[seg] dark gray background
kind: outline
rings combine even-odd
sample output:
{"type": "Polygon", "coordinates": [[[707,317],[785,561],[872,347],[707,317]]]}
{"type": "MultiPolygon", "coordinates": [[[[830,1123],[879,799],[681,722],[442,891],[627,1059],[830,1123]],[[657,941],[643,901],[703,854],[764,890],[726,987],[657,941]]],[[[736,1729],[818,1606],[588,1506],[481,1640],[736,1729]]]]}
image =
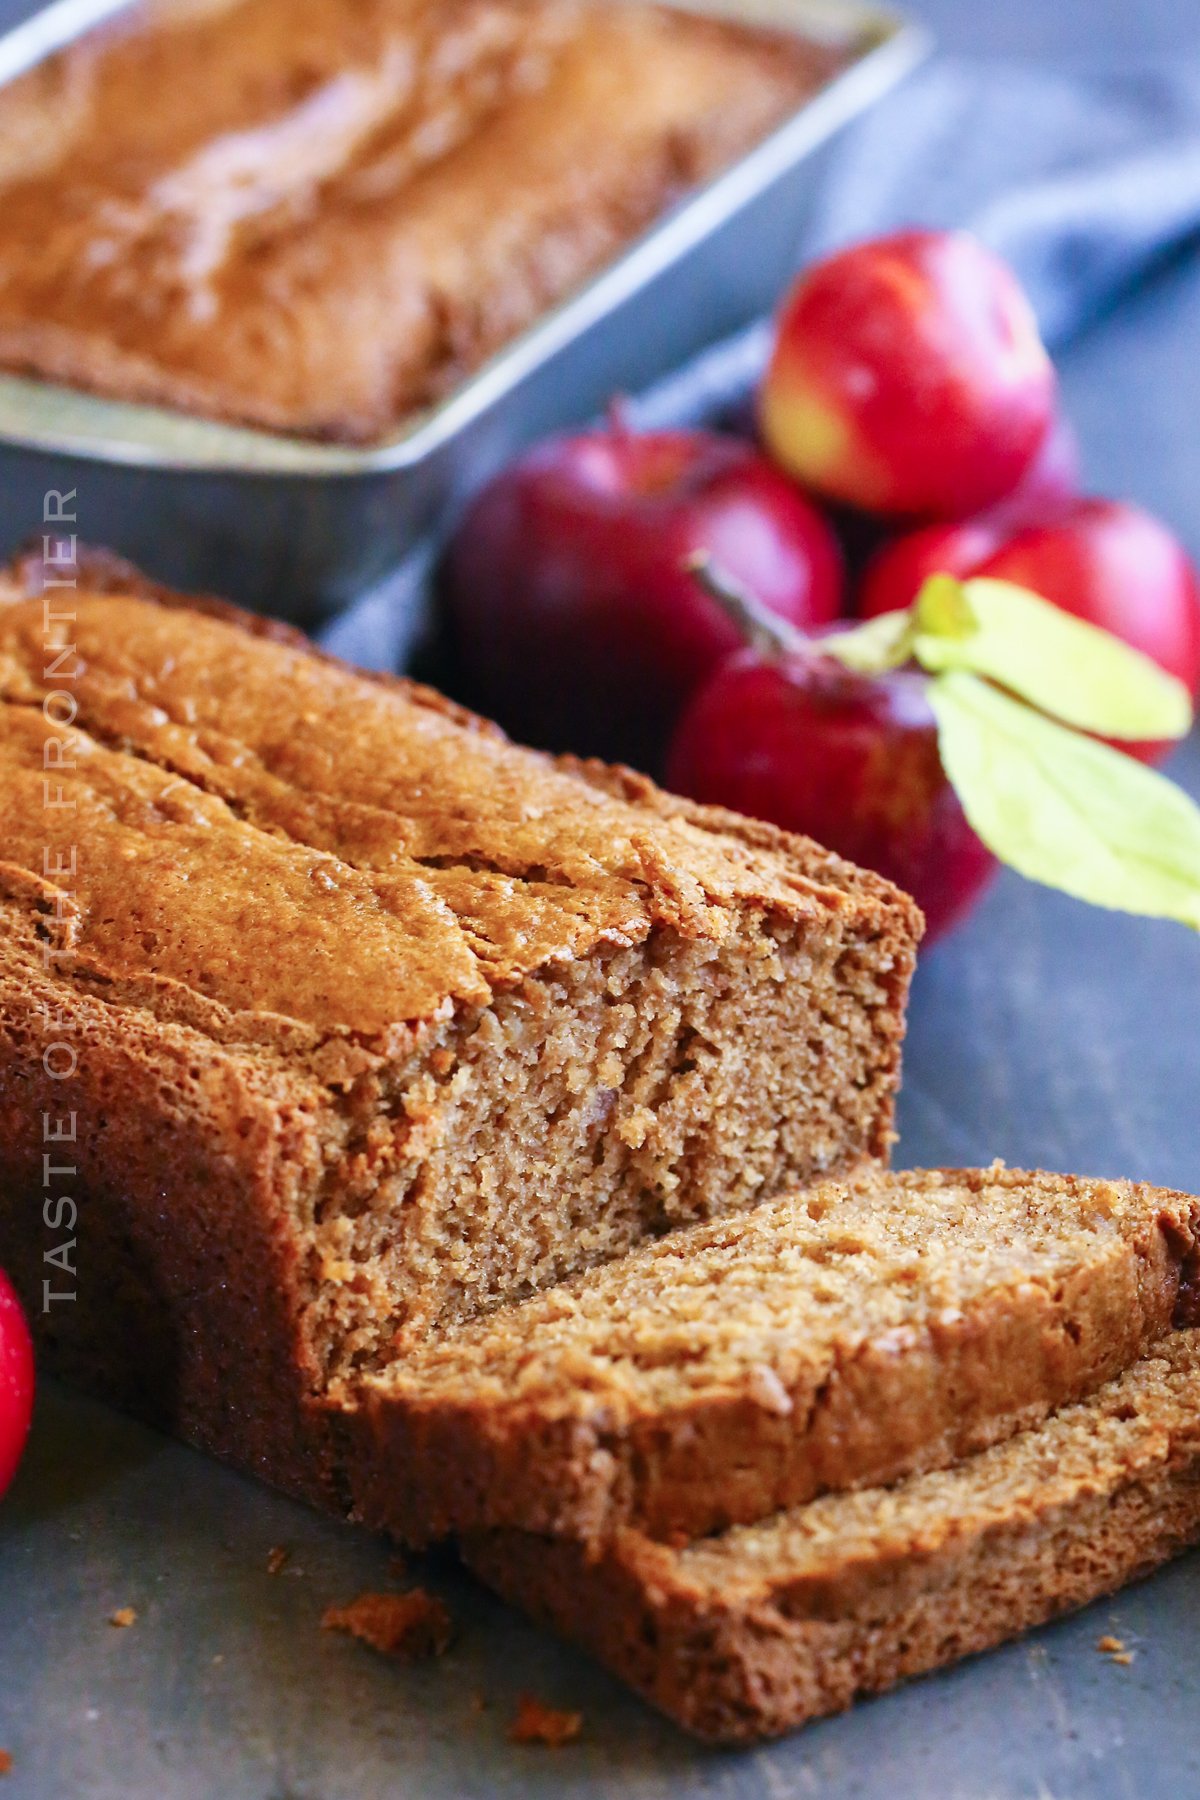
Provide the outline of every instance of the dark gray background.
{"type": "MultiPolygon", "coordinates": [[[[0,1516],[0,1742],[16,1759],[4,1800],[177,1800],[375,1800],[375,1796],[688,1795],[764,1800],[806,1797],[1107,1800],[1200,1793],[1196,1660],[1200,1559],[1194,1557],[1071,1622],[748,1756],[700,1752],[580,1658],[550,1643],[450,1570],[438,1572],[464,1627],[459,1645],[441,1665],[406,1673],[317,1628],[323,1606],[388,1580],[385,1547],[327,1523],[99,1408],[50,1392],[43,1397],[30,1456],[0,1516]],[[510,1749],[503,1732],[521,1689],[586,1712],[584,1741],[560,1753],[510,1749]],[[1115,1667],[1093,1647],[1109,1631],[1137,1648],[1132,1668],[1115,1667]],[[106,1617],[128,1603],[140,1613],[132,1631],[113,1631],[106,1617]],[[290,1568],[268,1576],[267,1549],[291,1545],[290,1568]]],[[[966,929],[924,959],[915,994],[903,1110],[903,1161],[1031,1162],[1200,1187],[1200,945],[1182,930],[1093,913],[1006,876],[966,929]]],[[[1184,258],[1061,359],[1067,406],[1081,429],[1092,486],[1139,499],[1165,515],[1200,555],[1199,262],[1184,258]]],[[[1002,6],[921,0],[913,7],[956,50],[1068,63],[1200,46],[1200,10],[1192,0],[1009,0],[1002,6]]],[[[1179,754],[1174,772],[1200,794],[1200,746],[1179,754]]],[[[18,10],[0,0],[0,24],[18,10]]]]}

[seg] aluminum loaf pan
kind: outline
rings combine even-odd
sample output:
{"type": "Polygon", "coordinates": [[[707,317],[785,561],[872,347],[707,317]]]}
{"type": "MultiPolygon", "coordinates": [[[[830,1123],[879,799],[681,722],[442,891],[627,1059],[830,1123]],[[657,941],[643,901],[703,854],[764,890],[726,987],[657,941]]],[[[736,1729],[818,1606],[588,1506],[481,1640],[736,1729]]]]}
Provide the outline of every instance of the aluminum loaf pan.
{"type": "MultiPolygon", "coordinates": [[[[213,590],[309,625],[342,606],[381,577],[465,495],[532,439],[595,414],[617,391],[638,389],[713,339],[773,306],[793,269],[820,156],[835,134],[894,85],[926,52],[925,32],[858,0],[689,0],[690,7],[795,31],[845,48],[846,67],[753,151],[667,213],[599,274],[502,349],[449,396],[374,446],[349,448],[220,424],[168,410],[116,402],[35,380],[0,375],[0,550],[41,532],[46,491],[75,491],[80,538],[109,545],[176,586],[213,590]]],[[[0,82],[9,80],[118,10],[121,0],[59,0],[0,40],[0,82]]]]}

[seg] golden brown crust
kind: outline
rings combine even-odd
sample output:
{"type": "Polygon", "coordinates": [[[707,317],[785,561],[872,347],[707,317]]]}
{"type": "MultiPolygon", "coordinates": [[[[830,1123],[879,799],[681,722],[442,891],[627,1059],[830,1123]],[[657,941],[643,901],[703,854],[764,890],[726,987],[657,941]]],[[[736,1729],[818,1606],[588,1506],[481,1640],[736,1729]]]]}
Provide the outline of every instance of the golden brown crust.
{"type": "MultiPolygon", "coordinates": [[[[150,601],[162,607],[194,611],[239,627],[251,635],[305,649],[317,657],[325,654],[299,628],[280,619],[250,611],[220,597],[203,592],[182,593],[149,576],[134,563],[103,546],[77,542],[73,543],[69,571],[73,589],[86,593],[130,596],[150,601]]],[[[21,546],[0,572],[0,602],[44,596],[48,579],[62,576],[64,570],[47,564],[45,540],[34,539],[21,546]]]]}
{"type": "Polygon", "coordinates": [[[365,1383],[353,1470],[363,1517],[408,1539],[504,1527],[600,1542],[629,1525],[657,1538],[696,1537],[836,1491],[947,1465],[1032,1423],[1122,1371],[1170,1328],[1200,1218],[1200,1201],[1164,1190],[993,1168],[987,1171],[878,1172],[780,1197],[734,1218],[687,1228],[545,1293],[445,1334],[365,1383]]]}
{"type": "MultiPolygon", "coordinates": [[[[255,980],[247,982],[236,963],[209,971],[202,992],[234,1010],[248,1003],[322,1030],[352,1031],[365,1039],[435,1017],[446,1002],[477,1005],[548,961],[584,956],[603,943],[640,943],[657,924],[717,940],[729,933],[738,908],[758,907],[794,920],[841,911],[880,931],[917,927],[915,911],[892,891],[801,841],[762,835],[730,816],[659,806],[651,783],[625,800],[545,758],[511,745],[424,689],[372,682],[300,644],[234,629],[226,616],[190,614],[120,591],[73,596],[61,660],[49,657],[43,606],[31,598],[0,607],[0,657],[8,862],[40,871],[44,849],[67,851],[82,808],[99,849],[81,863],[75,895],[81,949],[95,917],[129,914],[128,884],[144,883],[174,913],[184,896],[171,893],[147,822],[172,793],[182,809],[157,836],[167,849],[186,836],[229,860],[213,903],[224,908],[235,891],[274,896],[263,916],[294,921],[277,945],[280,992],[266,992],[272,959],[247,940],[255,980]],[[47,812],[42,781],[45,743],[57,735],[69,743],[62,785],[70,806],[47,812]],[[58,686],[71,692],[77,730],[60,729],[43,718],[42,703],[58,686]],[[137,841],[145,852],[120,871],[121,905],[109,891],[118,836],[137,841]],[[301,928],[305,892],[324,880],[328,897],[301,928]]],[[[121,925],[122,945],[95,943],[95,952],[115,974],[168,976],[195,985],[194,971],[173,958],[167,921],[148,955],[121,925]]],[[[237,948],[225,934],[222,958],[237,948]]]]}
{"type": "Polygon", "coordinates": [[[645,4],[615,7],[587,0],[207,0],[204,6],[135,7],[0,94],[0,364],[112,395],[287,431],[366,441],[429,402],[618,252],[676,198],[759,141],[835,70],[839,53],[780,34],[687,17],[645,4]],[[221,80],[197,84],[195,69],[220,68],[221,80]]]}
{"type": "Polygon", "coordinates": [[[708,1740],[741,1744],[782,1733],[896,1683],[989,1647],[1140,1577],[1200,1536],[1200,1333],[1182,1330],[1095,1397],[945,1473],[912,1477],[898,1487],[834,1496],[677,1551],[627,1532],[596,1561],[577,1543],[500,1532],[468,1541],[465,1559],[499,1592],[585,1647],[684,1728],[708,1740]]]}
{"type": "MultiPolygon", "coordinates": [[[[137,565],[105,547],[75,541],[70,571],[76,592],[134,597],[168,609],[197,612],[240,629],[253,637],[288,645],[332,666],[345,669],[345,660],[324,650],[301,629],[283,620],[257,613],[206,592],[176,590],[146,574],[137,565]]],[[[357,670],[360,679],[400,692],[478,732],[504,738],[500,727],[430,687],[404,676],[379,671],[357,670]]],[[[0,571],[0,602],[43,597],[48,571],[42,540],[31,540],[0,571]]],[[[51,577],[62,572],[54,568],[51,577]]]]}
{"type": "Polygon", "coordinates": [[[132,994],[116,1003],[103,976],[64,983],[42,961],[51,913],[10,898],[0,877],[0,1257],[29,1305],[45,1365],[317,1504],[336,1505],[325,1422],[303,1405],[320,1372],[302,1333],[297,1296],[301,1260],[293,1219],[304,1189],[320,1179],[323,1138],[312,1122],[323,1100],[321,1085],[270,1054],[222,1043],[196,1019],[159,1017],[132,994]]]}

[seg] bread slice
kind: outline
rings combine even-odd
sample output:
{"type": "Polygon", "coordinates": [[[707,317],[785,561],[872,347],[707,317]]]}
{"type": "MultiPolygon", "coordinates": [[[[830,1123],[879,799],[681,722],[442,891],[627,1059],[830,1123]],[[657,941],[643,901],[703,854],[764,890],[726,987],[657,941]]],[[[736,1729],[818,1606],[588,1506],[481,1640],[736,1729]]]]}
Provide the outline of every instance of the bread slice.
{"type": "Polygon", "coordinates": [[[743,1207],[780,1188],[886,1155],[919,914],[895,889],[798,838],[672,799],[632,772],[553,762],[420,686],[371,678],[211,602],[192,608],[129,574],[84,561],[75,590],[38,597],[36,567],[14,570],[0,603],[0,1259],[18,1278],[56,1365],[289,1487],[307,1487],[309,1404],[332,1383],[381,1366],[430,1333],[612,1257],[676,1224],[743,1207]]]}
{"type": "Polygon", "coordinates": [[[946,1465],[1037,1420],[1129,1366],[1170,1327],[1195,1249],[1200,1200],[1139,1185],[1005,1170],[876,1172],[782,1196],[735,1218],[682,1230],[545,1293],[434,1338],[363,1384],[352,1465],[362,1517],[411,1540],[503,1526],[599,1542],[625,1525],[659,1537],[703,1535],[836,1490],[946,1465]]]}
{"type": "Polygon", "coordinates": [[[1200,1539],[1200,1330],[1173,1333],[1156,1351],[1087,1400],[947,1471],[912,1476],[899,1485],[827,1497],[678,1550],[625,1531],[596,1560],[578,1543],[504,1531],[468,1540],[465,1559],[493,1588],[587,1649],[666,1714],[702,1738],[738,1744],[778,1734],[876,1691],[980,1650],[1113,1590],[1200,1539]]]}

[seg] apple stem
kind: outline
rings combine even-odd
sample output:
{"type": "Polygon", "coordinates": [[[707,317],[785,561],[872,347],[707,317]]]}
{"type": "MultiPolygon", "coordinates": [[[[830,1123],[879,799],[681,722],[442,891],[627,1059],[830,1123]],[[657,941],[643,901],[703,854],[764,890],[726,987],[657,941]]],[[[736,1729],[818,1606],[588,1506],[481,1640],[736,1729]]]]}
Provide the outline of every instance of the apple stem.
{"type": "Polygon", "coordinates": [[[719,567],[708,551],[699,551],[685,558],[683,568],[694,577],[707,596],[713,600],[735,626],[746,643],[766,658],[776,660],[786,656],[811,653],[813,646],[812,640],[787,621],[771,611],[719,567]]]}

